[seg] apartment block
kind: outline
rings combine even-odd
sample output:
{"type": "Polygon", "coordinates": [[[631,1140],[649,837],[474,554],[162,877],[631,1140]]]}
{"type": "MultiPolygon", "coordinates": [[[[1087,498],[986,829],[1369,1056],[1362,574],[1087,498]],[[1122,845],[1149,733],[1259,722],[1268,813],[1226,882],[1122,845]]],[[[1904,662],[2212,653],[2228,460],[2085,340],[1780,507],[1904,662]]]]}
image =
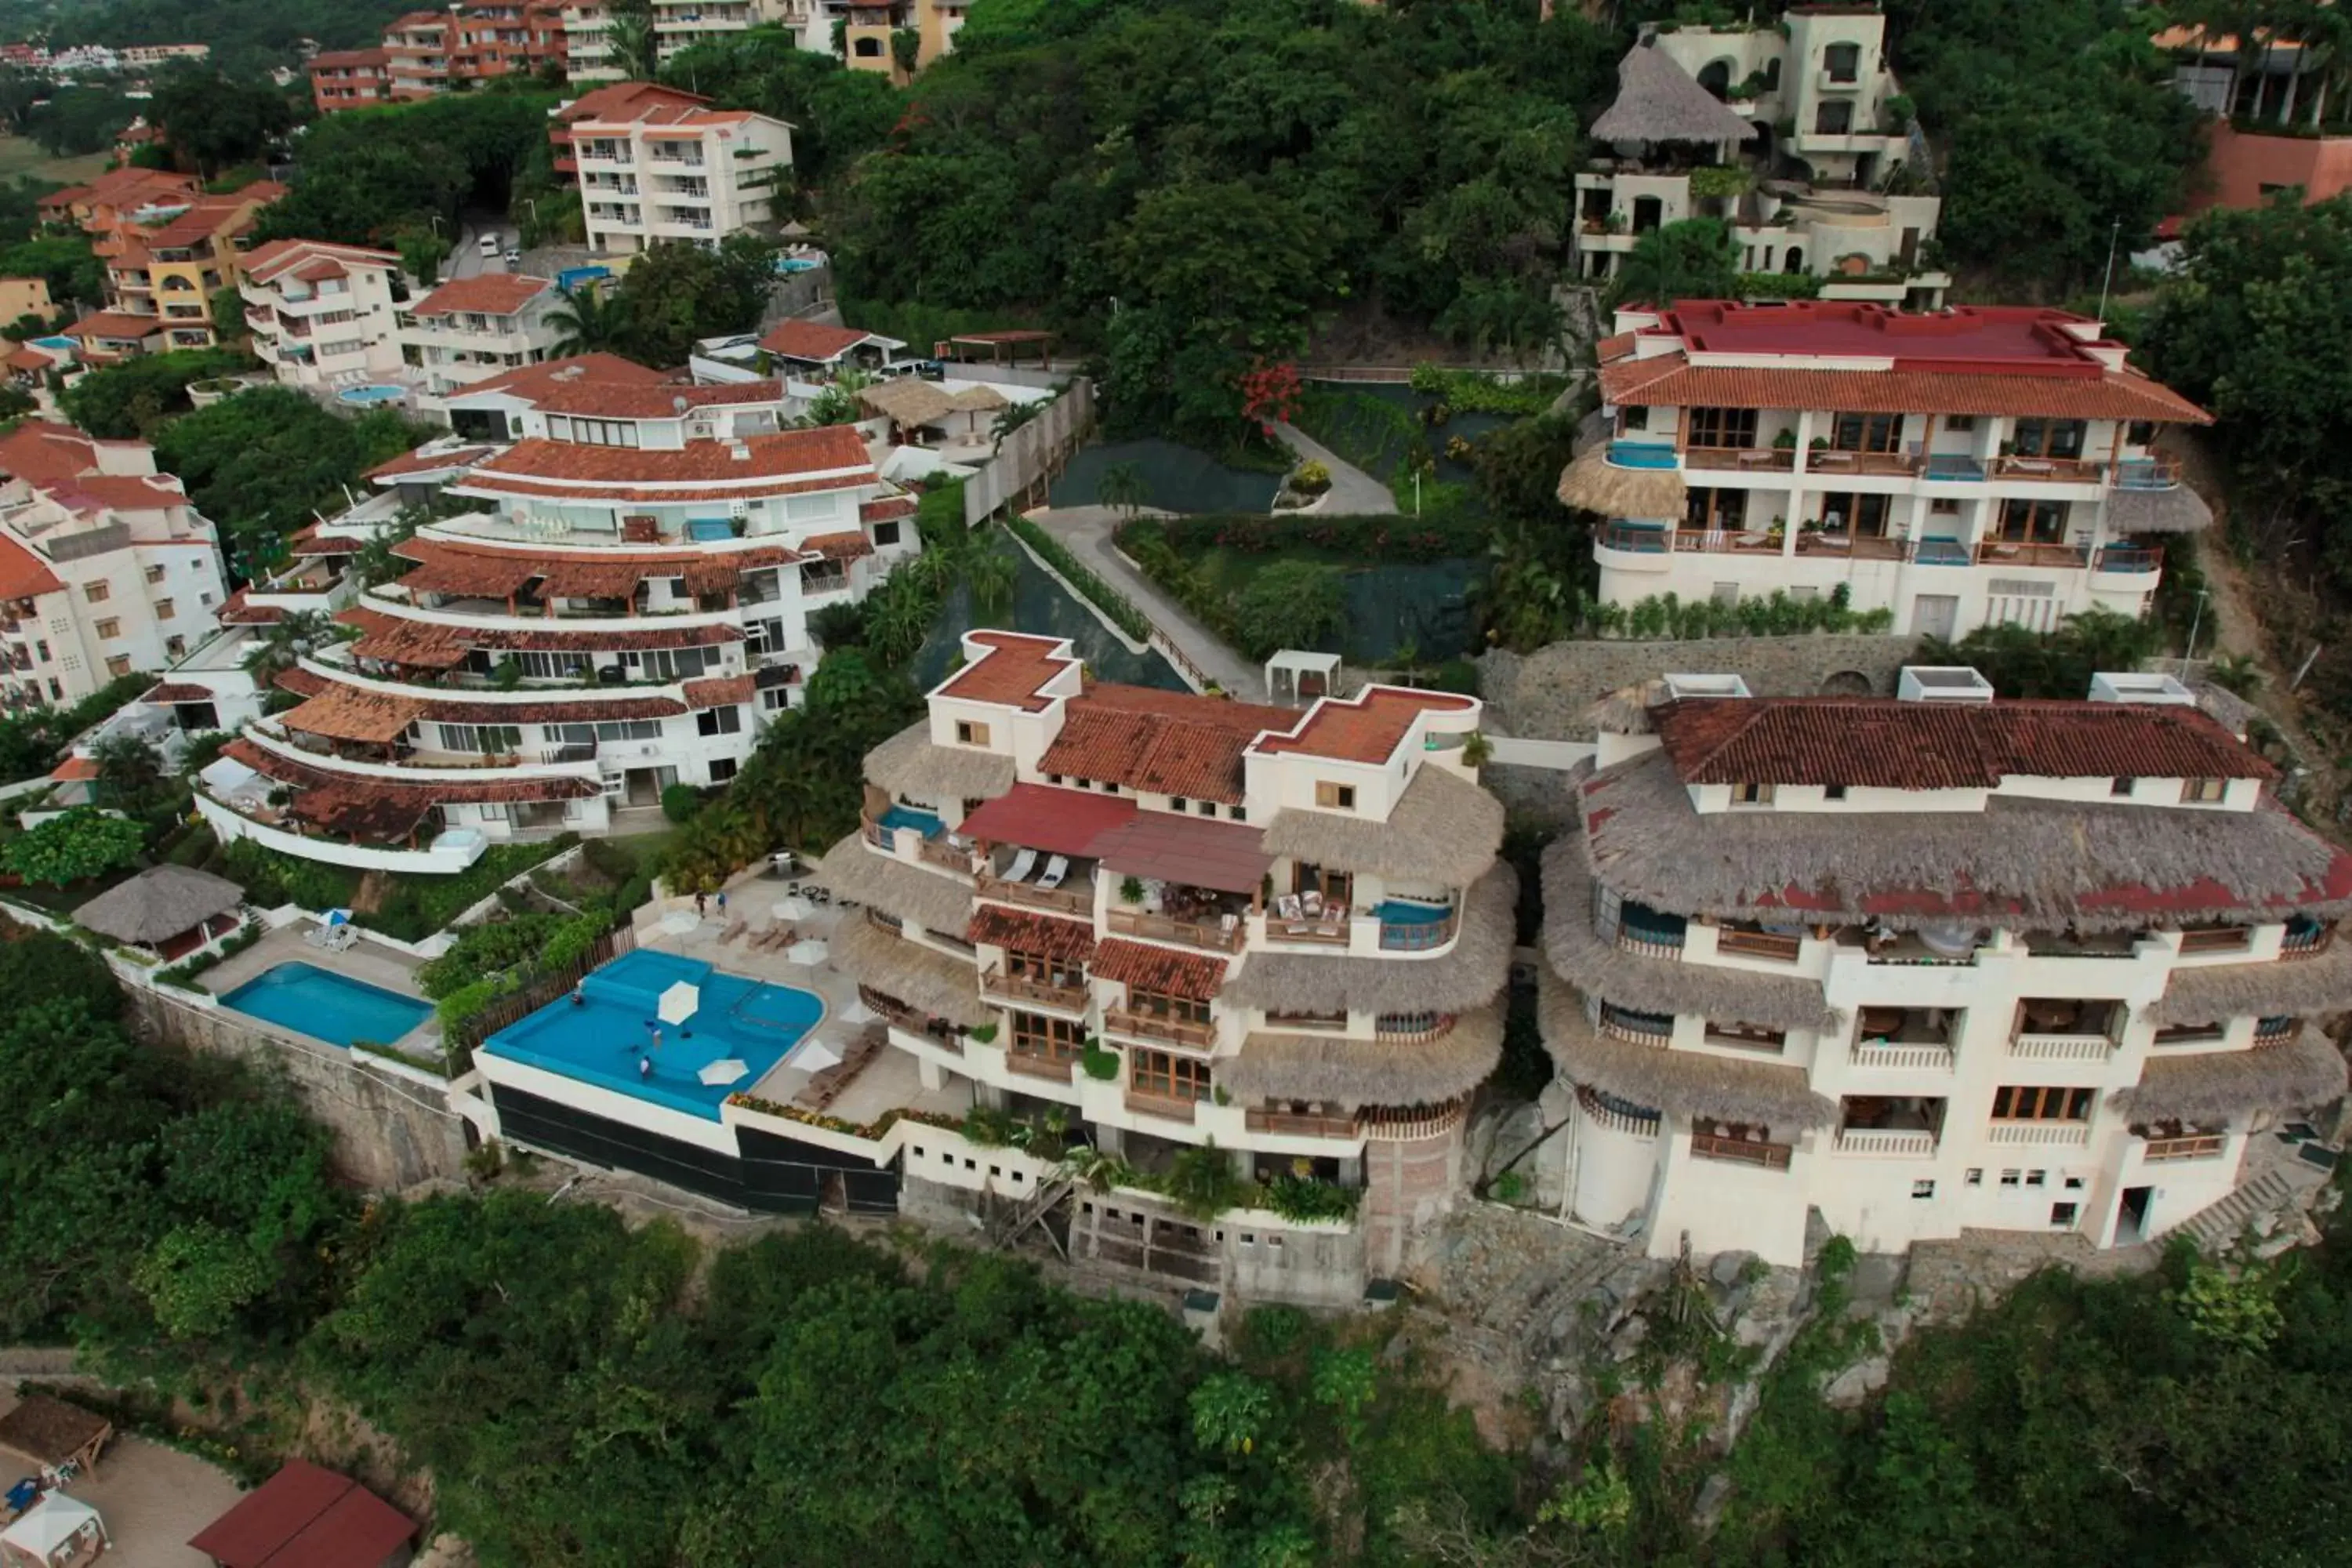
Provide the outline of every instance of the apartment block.
{"type": "Polygon", "coordinates": [[[550,140],[557,173],[576,178],[579,172],[572,128],[582,121],[625,122],[656,111],[681,111],[709,106],[709,100],[702,96],[651,82],[614,79],[563,103],[551,112],[550,140]]]}
{"type": "Polygon", "coordinates": [[[395,549],[410,568],[394,582],[359,591],[337,614],[357,637],[314,650],[283,679],[302,704],[247,727],[226,753],[239,767],[197,802],[219,834],[333,863],[430,874],[463,869],[494,840],[654,822],[664,787],[723,784],[751,754],[768,716],[791,706],[816,654],[808,616],[826,605],[854,603],[917,547],[912,500],[880,478],[862,439],[849,427],[778,431],[772,388],[692,388],[652,374],[599,376],[597,365],[558,361],[467,388],[467,425],[499,403],[529,406],[536,434],[480,444],[462,435],[386,465],[371,477],[393,494],[474,501],[477,510],[432,520],[395,549]]]}
{"type": "Polygon", "coordinates": [[[216,296],[237,283],[260,210],[286,195],[285,185],[260,180],[227,195],[205,195],[187,184],[121,179],[145,171],[118,170],[86,186],[57,193],[44,214],[71,220],[91,237],[93,252],[105,263],[106,321],[75,328],[90,332],[100,354],[212,346],[219,340],[214,310],[216,296]],[[136,331],[136,318],[153,323],[148,331],[136,331]]]}
{"type": "Polygon", "coordinates": [[[562,333],[548,319],[562,305],[562,295],[550,280],[512,273],[487,273],[445,283],[399,310],[397,351],[412,374],[420,374],[427,396],[442,396],[518,368],[540,363],[550,358],[562,333]]]}
{"type": "Polygon", "coordinates": [[[394,101],[389,51],[382,47],[324,52],[313,57],[308,66],[314,106],[320,115],[352,109],[375,107],[394,101]]]}
{"type": "Polygon", "coordinates": [[[306,240],[280,240],[260,247],[247,258],[240,293],[253,352],[283,384],[316,388],[360,384],[394,374],[402,363],[394,287],[401,275],[401,259],[392,253],[306,240]]]}
{"type": "Polygon", "coordinates": [[[1884,17],[1871,5],[1795,5],[1773,22],[1736,29],[1683,27],[1646,34],[1620,63],[1620,96],[1591,127],[1591,139],[1607,150],[1577,175],[1572,250],[1580,277],[1608,279],[1643,234],[1690,217],[1717,217],[1730,226],[1742,271],[1816,276],[1823,296],[1930,307],[1940,303],[1950,280],[1927,252],[1941,209],[1927,150],[1905,112],[1900,88],[1884,62],[1884,17]]]}
{"type": "Polygon", "coordinates": [[[1895,632],[1955,637],[1988,623],[2052,629],[2067,615],[2095,606],[2136,616],[2148,606],[2163,565],[2160,536],[2205,528],[2211,514],[2156,443],[2167,426],[2210,423],[2205,412],[2133,368],[2095,321],[2038,307],[1966,307],[1917,315],[1861,303],[1685,301],[1669,309],[1624,310],[1598,350],[1609,437],[1580,454],[1562,477],[1560,500],[1610,520],[1594,534],[1602,599],[1621,605],[1664,594],[1730,603],[1780,593],[1801,599],[1843,595],[1854,610],[1889,610],[1895,632]]]}
{"type": "MultiPolygon", "coordinates": [[[[703,43],[722,42],[757,26],[777,26],[793,34],[802,47],[824,52],[831,50],[829,25],[824,19],[817,0],[652,0],[656,64],[666,66],[685,51],[703,43]]],[[[567,40],[568,75],[573,82],[605,83],[623,80],[623,73],[610,45],[610,8],[597,0],[564,5],[561,16],[567,40]]]]}
{"type": "Polygon", "coordinates": [[[1801,1260],[1809,1211],[1866,1250],[1893,1251],[1968,1229],[2077,1234],[2104,1247],[2160,1237],[2232,1191],[2264,1126],[2345,1092],[2346,1065],[2318,1020],[2352,1004],[2352,956],[2336,944],[2336,923],[2352,905],[2352,858],[2304,827],[2270,796],[2275,772],[2168,677],[2099,676],[2087,701],[1997,701],[1973,669],[1912,668],[1898,699],[1749,699],[1737,678],[1668,678],[1665,699],[1621,724],[1577,789],[1583,826],[1546,852],[1542,1033],[1559,1070],[1575,1087],[1570,1205],[1582,1221],[1641,1241],[1653,1255],[1748,1249],[1778,1265],[1801,1260]]]}
{"type": "Polygon", "coordinates": [[[682,240],[710,247],[735,231],[774,227],[779,220],[778,193],[791,181],[791,128],[782,121],[751,112],[639,101],[607,118],[585,118],[571,121],[569,131],[591,247],[605,254],[631,255],[661,241],[682,240]]]}
{"type": "Polygon", "coordinates": [[[100,441],[69,426],[27,418],[0,441],[0,692],[11,707],[74,702],[123,674],[167,668],[212,634],[226,590],[215,526],[191,505],[175,477],[156,472],[152,449],[143,441],[100,441]]]}
{"type": "Polygon", "coordinates": [[[914,68],[917,72],[952,48],[954,36],[961,28],[970,10],[968,0],[822,0],[822,14],[812,30],[823,34],[824,47],[831,47],[831,34],[837,24],[842,37],[841,51],[851,68],[889,73],[901,81],[908,79],[891,42],[894,35],[910,30],[919,38],[914,68]]]}

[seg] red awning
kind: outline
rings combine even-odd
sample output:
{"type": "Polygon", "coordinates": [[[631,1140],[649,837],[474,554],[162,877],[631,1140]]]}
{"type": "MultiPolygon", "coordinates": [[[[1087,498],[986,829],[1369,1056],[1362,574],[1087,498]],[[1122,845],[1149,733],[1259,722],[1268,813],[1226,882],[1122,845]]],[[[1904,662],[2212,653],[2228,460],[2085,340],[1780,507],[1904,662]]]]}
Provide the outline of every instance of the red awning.
{"type": "Polygon", "coordinates": [[[1237,894],[1256,893],[1273,861],[1262,849],[1262,830],[1256,827],[1156,812],[1136,815],[1129,823],[1099,837],[1092,853],[1111,871],[1237,894]]]}
{"type": "Polygon", "coordinates": [[[1005,795],[986,804],[966,817],[960,831],[975,839],[1038,849],[1052,854],[1093,857],[1097,840],[1137,817],[1137,807],[1133,800],[1037,784],[1017,784],[1005,795]]]}

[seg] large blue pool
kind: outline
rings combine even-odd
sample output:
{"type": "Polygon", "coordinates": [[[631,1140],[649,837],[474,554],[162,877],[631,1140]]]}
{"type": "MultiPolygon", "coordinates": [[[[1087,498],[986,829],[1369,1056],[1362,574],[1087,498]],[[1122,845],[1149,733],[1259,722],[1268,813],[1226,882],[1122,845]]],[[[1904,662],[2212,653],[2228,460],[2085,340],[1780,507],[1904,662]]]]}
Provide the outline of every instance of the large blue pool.
{"type": "Polygon", "coordinates": [[[577,1001],[561,999],[492,1036],[481,1048],[494,1055],[713,1121],[729,1094],[751,1088],[813,1030],[824,1015],[823,1000],[812,993],[726,973],[705,962],[640,949],[588,975],[577,1001]],[[662,994],[681,982],[698,989],[696,1010],[678,1023],[658,1023],[662,994]],[[742,1059],[749,1071],[733,1085],[705,1085],[698,1076],[704,1066],[729,1058],[742,1059]],[[638,1065],[644,1056],[653,1060],[653,1076],[641,1079],[638,1065]]]}
{"type": "Polygon", "coordinates": [[[401,401],[407,396],[407,389],[397,384],[373,384],[343,388],[337,395],[338,400],[347,405],[375,405],[401,401]]]}
{"type": "Polygon", "coordinates": [[[219,998],[223,1005],[346,1048],[357,1041],[390,1046],[425,1022],[434,1013],[431,1004],[362,983],[303,962],[280,963],[219,998]]]}
{"type": "Polygon", "coordinates": [[[926,838],[936,837],[943,831],[943,820],[935,813],[900,804],[895,804],[877,819],[878,825],[887,830],[911,828],[926,838]]]}

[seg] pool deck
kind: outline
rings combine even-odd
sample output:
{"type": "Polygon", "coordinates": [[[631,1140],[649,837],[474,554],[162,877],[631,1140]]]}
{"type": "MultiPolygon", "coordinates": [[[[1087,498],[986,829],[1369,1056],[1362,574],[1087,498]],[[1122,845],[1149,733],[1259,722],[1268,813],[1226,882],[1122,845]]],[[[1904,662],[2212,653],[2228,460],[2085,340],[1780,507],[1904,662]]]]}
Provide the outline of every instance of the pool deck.
{"type": "MultiPolygon", "coordinates": [[[[226,959],[199,977],[199,984],[217,999],[280,963],[299,962],[403,995],[425,1001],[414,975],[421,961],[362,937],[343,951],[331,952],[310,943],[306,935],[319,928],[316,921],[306,919],[268,934],[251,947],[226,959]]],[[[395,1043],[405,1050],[438,1057],[438,1025],[431,1018],[395,1043]]],[[[314,1048],[342,1048],[239,1012],[252,1027],[291,1037],[314,1048]]]]}

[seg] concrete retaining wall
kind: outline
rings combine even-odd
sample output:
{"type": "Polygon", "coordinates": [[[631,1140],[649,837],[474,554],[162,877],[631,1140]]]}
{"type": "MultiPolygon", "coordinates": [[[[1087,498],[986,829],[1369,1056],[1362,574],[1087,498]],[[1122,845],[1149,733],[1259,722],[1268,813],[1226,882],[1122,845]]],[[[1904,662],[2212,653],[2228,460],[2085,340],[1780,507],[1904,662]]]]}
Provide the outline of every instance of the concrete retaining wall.
{"type": "MultiPolygon", "coordinates": [[[[1063,394],[1047,405],[1044,412],[1008,435],[991,459],[966,481],[963,495],[967,523],[976,524],[1010,502],[1016,502],[1060,468],[1094,424],[1093,383],[1085,377],[1072,378],[1063,394]]],[[[985,374],[985,367],[971,367],[975,374],[985,374]]]]}
{"type": "Polygon", "coordinates": [[[1535,741],[1591,741],[1595,733],[1587,714],[1591,706],[1614,690],[1671,673],[1738,673],[1758,696],[1817,695],[1825,689],[1894,695],[1898,669],[1912,658],[1917,639],[1907,636],[1815,634],[1780,637],[1717,638],[1685,641],[1582,640],[1554,643],[1525,657],[1496,649],[1477,660],[1489,725],[1496,734],[1535,741]]]}

